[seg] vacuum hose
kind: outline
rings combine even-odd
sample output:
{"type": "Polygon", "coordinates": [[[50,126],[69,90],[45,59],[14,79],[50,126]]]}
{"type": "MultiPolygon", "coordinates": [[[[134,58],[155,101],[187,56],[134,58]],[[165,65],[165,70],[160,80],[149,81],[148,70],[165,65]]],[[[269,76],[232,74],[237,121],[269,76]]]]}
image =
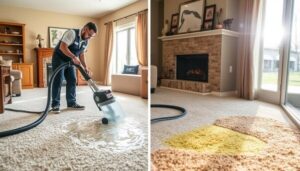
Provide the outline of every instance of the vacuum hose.
{"type": "Polygon", "coordinates": [[[164,117],[162,117],[151,119],[151,124],[163,121],[178,119],[186,115],[186,109],[185,109],[181,107],[172,105],[160,104],[151,104],[151,108],[166,108],[173,109],[177,110],[181,112],[179,115],[164,117]]]}
{"type": "MultiPolygon", "coordinates": [[[[16,134],[26,131],[35,127],[41,123],[42,123],[45,118],[47,117],[49,110],[51,98],[53,82],[58,72],[65,68],[66,66],[70,66],[72,65],[71,61],[70,61],[59,66],[54,72],[50,79],[48,89],[48,94],[47,103],[44,111],[42,112],[35,112],[22,110],[10,109],[5,109],[7,110],[19,112],[34,113],[42,113],[42,115],[35,121],[27,125],[17,128],[14,129],[1,132],[0,133],[0,138],[16,134]]],[[[82,72],[83,68],[79,66],[75,65],[82,73],[86,73],[84,72],[82,72]]],[[[87,75],[89,74],[83,74],[84,78],[91,78],[87,75]]]]}

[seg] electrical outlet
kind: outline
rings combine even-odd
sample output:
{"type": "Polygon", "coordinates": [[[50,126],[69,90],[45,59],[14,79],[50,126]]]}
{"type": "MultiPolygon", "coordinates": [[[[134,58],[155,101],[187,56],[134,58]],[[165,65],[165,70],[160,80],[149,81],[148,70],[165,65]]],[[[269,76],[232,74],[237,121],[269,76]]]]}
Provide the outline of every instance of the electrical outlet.
{"type": "Polygon", "coordinates": [[[230,66],[229,69],[229,73],[232,73],[232,66],[230,66]]]}

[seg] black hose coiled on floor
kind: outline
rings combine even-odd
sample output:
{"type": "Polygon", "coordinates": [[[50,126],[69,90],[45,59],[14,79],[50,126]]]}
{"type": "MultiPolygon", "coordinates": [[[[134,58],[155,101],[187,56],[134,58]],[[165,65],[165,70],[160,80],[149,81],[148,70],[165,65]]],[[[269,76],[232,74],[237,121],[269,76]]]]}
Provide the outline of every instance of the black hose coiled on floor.
{"type": "Polygon", "coordinates": [[[173,109],[177,110],[181,112],[179,115],[164,117],[162,117],[151,119],[151,124],[163,121],[178,119],[186,115],[186,109],[181,107],[172,105],[160,104],[151,104],[151,108],[166,108],[173,109]]]}
{"type": "MultiPolygon", "coordinates": [[[[0,133],[0,138],[16,134],[26,131],[35,127],[42,123],[48,114],[50,105],[52,90],[53,83],[54,79],[60,70],[67,66],[71,66],[72,65],[70,61],[59,66],[54,72],[50,79],[48,87],[48,93],[47,104],[45,109],[40,117],[35,121],[27,125],[17,128],[14,129],[1,132],[0,133]]],[[[34,113],[39,113],[41,112],[26,111],[24,110],[8,109],[11,110],[19,112],[34,113]]]]}

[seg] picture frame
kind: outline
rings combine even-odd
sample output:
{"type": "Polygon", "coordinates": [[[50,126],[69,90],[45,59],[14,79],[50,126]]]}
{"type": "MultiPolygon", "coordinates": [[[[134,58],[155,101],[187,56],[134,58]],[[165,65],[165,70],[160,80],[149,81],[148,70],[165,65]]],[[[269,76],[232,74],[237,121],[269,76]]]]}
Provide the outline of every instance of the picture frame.
{"type": "Polygon", "coordinates": [[[201,31],[203,21],[204,17],[203,15],[204,15],[205,0],[193,0],[181,4],[180,7],[179,11],[178,29],[178,33],[183,33],[192,32],[201,31]]]}
{"type": "Polygon", "coordinates": [[[59,42],[65,32],[71,28],[52,27],[48,27],[48,31],[49,45],[50,48],[55,48],[56,46],[59,42]]]}
{"type": "Polygon", "coordinates": [[[203,25],[203,30],[212,30],[213,28],[213,21],[211,20],[209,21],[205,21],[203,25]]]}
{"type": "Polygon", "coordinates": [[[177,33],[178,26],[179,14],[180,13],[174,13],[176,14],[172,14],[171,21],[170,31],[169,31],[171,35],[173,35],[177,33]]]}
{"type": "Polygon", "coordinates": [[[210,30],[214,29],[214,24],[216,12],[216,5],[214,4],[215,5],[206,6],[204,12],[205,10],[204,15],[204,19],[203,30],[210,30]]]}

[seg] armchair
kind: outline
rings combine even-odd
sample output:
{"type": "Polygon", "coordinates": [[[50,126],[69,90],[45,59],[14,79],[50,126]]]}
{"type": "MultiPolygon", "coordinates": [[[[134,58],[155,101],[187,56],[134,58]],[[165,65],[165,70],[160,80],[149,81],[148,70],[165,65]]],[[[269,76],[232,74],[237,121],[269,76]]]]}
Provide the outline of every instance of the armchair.
{"type": "Polygon", "coordinates": [[[22,85],[22,72],[19,70],[12,69],[12,60],[4,60],[1,55],[0,58],[0,65],[3,66],[9,66],[10,68],[10,78],[12,85],[12,94],[16,96],[20,96],[21,95],[22,85]]]}
{"type": "Polygon", "coordinates": [[[22,72],[20,70],[16,70],[12,69],[11,71],[12,83],[12,94],[16,96],[21,96],[22,84],[22,72]]]}

